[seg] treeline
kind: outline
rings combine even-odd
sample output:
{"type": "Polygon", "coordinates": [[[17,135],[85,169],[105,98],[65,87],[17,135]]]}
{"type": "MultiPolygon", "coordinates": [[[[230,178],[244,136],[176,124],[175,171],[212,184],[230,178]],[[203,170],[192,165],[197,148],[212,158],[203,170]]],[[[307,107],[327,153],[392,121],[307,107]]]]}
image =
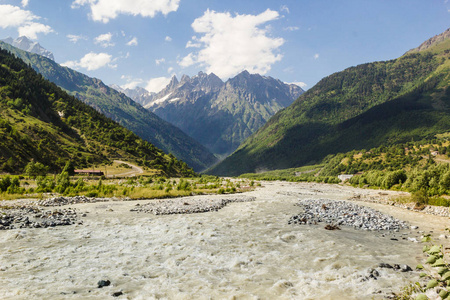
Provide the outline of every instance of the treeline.
{"type": "Polygon", "coordinates": [[[354,174],[371,170],[389,171],[393,171],[406,168],[410,169],[420,164],[424,164],[429,160],[433,161],[431,153],[435,152],[450,158],[450,146],[445,146],[446,140],[434,139],[432,140],[424,140],[388,146],[382,146],[368,150],[354,150],[347,153],[342,153],[327,156],[324,160],[324,167],[319,174],[326,176],[336,176],[340,174],[354,174]]]}
{"type": "Polygon", "coordinates": [[[383,146],[367,150],[353,151],[328,157],[320,175],[336,176],[340,174],[355,174],[349,181],[353,186],[401,190],[411,192],[416,202],[444,206],[450,206],[450,201],[438,196],[450,194],[450,165],[446,163],[436,163],[434,155],[449,158],[450,151],[448,141],[441,139],[435,139],[388,146],[383,146]]]}
{"type": "Polygon", "coordinates": [[[143,165],[161,170],[168,176],[190,176],[194,173],[186,164],[166,155],[151,144],[141,139],[135,134],[99,113],[93,108],[72,97],[52,83],[46,80],[23,62],[4,50],[0,50],[0,151],[0,166],[1,170],[12,173],[20,173],[29,161],[34,160],[48,166],[50,170],[59,172],[63,168],[66,161],[71,160],[80,168],[85,167],[94,163],[98,164],[109,161],[113,158],[125,158],[132,161],[138,160],[143,165]]]}

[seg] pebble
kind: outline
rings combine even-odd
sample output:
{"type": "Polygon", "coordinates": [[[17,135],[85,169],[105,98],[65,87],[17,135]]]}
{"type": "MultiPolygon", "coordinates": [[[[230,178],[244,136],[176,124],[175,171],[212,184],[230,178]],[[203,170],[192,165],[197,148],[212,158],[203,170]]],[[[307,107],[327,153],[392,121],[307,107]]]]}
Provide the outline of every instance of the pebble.
{"type": "Polygon", "coordinates": [[[376,210],[344,201],[336,201],[325,199],[309,199],[307,200],[302,200],[297,204],[305,210],[303,212],[297,215],[292,216],[288,222],[290,224],[302,224],[313,225],[323,222],[328,224],[332,224],[336,226],[350,226],[356,229],[375,231],[376,230],[384,230],[399,231],[400,229],[409,228],[406,222],[401,221],[391,216],[382,213],[376,210]]]}
{"type": "Polygon", "coordinates": [[[56,197],[45,199],[39,200],[36,205],[48,207],[49,206],[58,206],[71,205],[81,203],[86,203],[105,202],[113,200],[119,200],[115,198],[97,198],[82,196],[69,197],[65,197],[59,196],[61,197],[56,197]]]}
{"type": "Polygon", "coordinates": [[[45,228],[49,227],[73,225],[77,222],[77,211],[71,208],[50,210],[46,210],[37,207],[23,206],[18,206],[16,207],[0,207],[0,230],[4,230],[24,228],[45,228]]]}
{"type": "Polygon", "coordinates": [[[172,199],[152,201],[146,204],[137,205],[130,211],[139,212],[152,213],[156,215],[183,214],[201,213],[204,212],[217,211],[225,206],[229,203],[254,201],[256,197],[243,196],[235,197],[217,198],[209,199],[205,197],[187,197],[172,199]]]}

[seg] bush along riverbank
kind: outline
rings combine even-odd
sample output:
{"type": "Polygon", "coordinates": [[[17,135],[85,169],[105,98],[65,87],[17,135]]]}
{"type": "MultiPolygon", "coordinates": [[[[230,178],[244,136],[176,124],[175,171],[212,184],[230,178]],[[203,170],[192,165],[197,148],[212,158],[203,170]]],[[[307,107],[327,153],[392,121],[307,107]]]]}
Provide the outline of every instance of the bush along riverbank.
{"type": "MultiPolygon", "coordinates": [[[[450,299],[450,265],[448,262],[448,255],[450,248],[439,245],[433,244],[430,234],[423,237],[422,242],[427,243],[423,248],[423,252],[426,256],[425,263],[417,265],[416,269],[422,271],[419,276],[423,279],[419,282],[413,283],[406,287],[401,294],[396,295],[394,299],[399,300],[413,299],[417,300],[438,299],[450,299]]],[[[450,227],[445,229],[450,232],[450,227]]]]}

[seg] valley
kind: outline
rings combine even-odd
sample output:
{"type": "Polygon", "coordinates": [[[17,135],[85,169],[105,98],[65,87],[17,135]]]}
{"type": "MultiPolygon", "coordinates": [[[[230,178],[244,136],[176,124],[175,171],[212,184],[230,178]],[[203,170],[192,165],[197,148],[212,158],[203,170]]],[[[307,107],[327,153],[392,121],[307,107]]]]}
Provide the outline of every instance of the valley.
{"type": "MultiPolygon", "coordinates": [[[[0,298],[5,299],[126,299],[415,299],[450,299],[450,28],[432,37],[439,25],[429,22],[400,27],[402,16],[394,7],[399,3],[370,2],[353,10],[343,11],[341,6],[317,9],[323,2],[309,3],[299,14],[299,3],[253,12],[273,1],[229,3],[199,2],[194,5],[205,9],[203,16],[192,19],[198,8],[180,1],[135,2],[94,0],[41,6],[55,15],[42,18],[31,11],[47,14],[31,0],[15,4],[0,4],[0,31],[18,34],[0,41],[0,246],[0,298]],[[397,18],[373,18],[371,28],[364,19],[391,13],[397,18]],[[426,33],[427,38],[411,47],[403,46],[426,33]],[[314,24],[320,19],[327,24],[326,30],[314,24]],[[313,21],[309,9],[315,12],[313,21]]],[[[419,10],[420,3],[412,3],[406,10],[427,19],[437,2],[419,10]]]]}

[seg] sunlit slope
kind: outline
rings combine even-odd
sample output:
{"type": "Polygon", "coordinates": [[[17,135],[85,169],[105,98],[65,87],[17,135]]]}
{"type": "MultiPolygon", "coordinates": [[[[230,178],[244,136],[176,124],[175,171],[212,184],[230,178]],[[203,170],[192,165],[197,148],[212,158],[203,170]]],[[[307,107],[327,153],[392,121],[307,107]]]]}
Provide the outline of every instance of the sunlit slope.
{"type": "Polygon", "coordinates": [[[383,144],[391,144],[430,137],[450,130],[450,117],[449,113],[450,103],[449,77],[450,61],[450,39],[446,37],[421,50],[416,49],[395,60],[370,63],[352,67],[324,78],[319,83],[297,99],[294,103],[271,118],[266,125],[242,144],[237,151],[209,172],[213,174],[234,175],[261,170],[290,168],[321,161],[326,155],[358,149],[376,147],[383,144]]]}

